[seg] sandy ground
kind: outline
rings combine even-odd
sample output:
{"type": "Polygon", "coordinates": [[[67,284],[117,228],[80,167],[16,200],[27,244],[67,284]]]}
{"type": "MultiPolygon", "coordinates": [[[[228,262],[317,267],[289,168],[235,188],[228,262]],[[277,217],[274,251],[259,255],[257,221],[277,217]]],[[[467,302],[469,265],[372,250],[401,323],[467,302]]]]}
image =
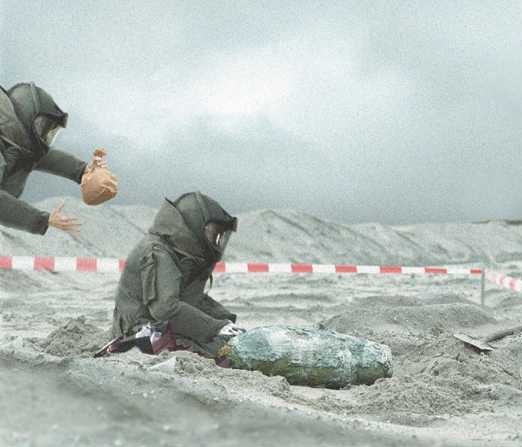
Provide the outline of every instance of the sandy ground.
{"type": "MultiPolygon", "coordinates": [[[[394,356],[394,377],[371,386],[359,386],[337,391],[290,386],[282,377],[265,377],[261,373],[221,369],[192,353],[177,352],[153,357],[134,351],[104,359],[90,359],[91,351],[107,339],[117,275],[0,272],[0,415],[0,445],[14,446],[81,445],[110,446],[129,445],[272,445],[278,441],[290,445],[419,446],[522,446],[522,360],[522,336],[510,336],[495,344],[495,351],[488,355],[477,354],[452,337],[454,331],[481,334],[522,321],[522,296],[489,285],[487,289],[487,309],[479,307],[480,281],[463,277],[359,276],[323,275],[217,275],[211,294],[239,315],[239,321],[248,328],[277,324],[308,326],[322,325],[390,345],[394,356]]],[[[500,266],[500,270],[516,274],[520,267],[513,263],[500,266]]]]}

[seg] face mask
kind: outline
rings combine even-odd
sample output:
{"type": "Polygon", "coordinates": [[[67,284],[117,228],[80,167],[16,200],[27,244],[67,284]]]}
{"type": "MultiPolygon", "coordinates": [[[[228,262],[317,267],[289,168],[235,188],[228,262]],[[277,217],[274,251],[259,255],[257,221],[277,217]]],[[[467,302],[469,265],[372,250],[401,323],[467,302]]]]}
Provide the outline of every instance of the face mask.
{"type": "Polygon", "coordinates": [[[218,253],[223,254],[227,246],[230,239],[232,233],[236,230],[237,226],[235,223],[226,227],[221,223],[213,222],[209,222],[205,227],[205,235],[210,244],[218,253]]]}
{"type": "Polygon", "coordinates": [[[62,127],[54,121],[48,117],[44,116],[39,116],[35,118],[33,126],[36,133],[39,138],[49,147],[53,144],[58,134],[62,127]]]}
{"type": "Polygon", "coordinates": [[[61,127],[54,127],[56,128],[52,129],[45,135],[44,140],[47,145],[49,147],[53,145],[58,135],[62,129],[61,127]]]}
{"type": "Polygon", "coordinates": [[[223,254],[227,246],[232,233],[232,231],[224,231],[226,232],[219,233],[217,234],[215,242],[215,246],[216,246],[219,252],[223,254]]]}

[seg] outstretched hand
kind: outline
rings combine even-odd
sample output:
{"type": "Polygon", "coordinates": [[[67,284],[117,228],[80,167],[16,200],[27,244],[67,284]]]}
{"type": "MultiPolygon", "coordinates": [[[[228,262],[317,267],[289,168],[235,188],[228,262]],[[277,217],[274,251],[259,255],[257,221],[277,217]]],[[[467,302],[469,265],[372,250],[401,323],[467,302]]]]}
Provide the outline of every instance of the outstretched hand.
{"type": "Polygon", "coordinates": [[[81,224],[78,219],[69,217],[62,213],[64,206],[64,202],[63,202],[55,208],[51,213],[49,219],[49,226],[56,228],[69,234],[73,236],[79,236],[81,224]]]}
{"type": "Polygon", "coordinates": [[[223,327],[220,331],[218,335],[228,337],[234,337],[241,334],[246,332],[246,330],[245,329],[238,326],[234,323],[233,322],[229,322],[228,324],[223,327]]]}

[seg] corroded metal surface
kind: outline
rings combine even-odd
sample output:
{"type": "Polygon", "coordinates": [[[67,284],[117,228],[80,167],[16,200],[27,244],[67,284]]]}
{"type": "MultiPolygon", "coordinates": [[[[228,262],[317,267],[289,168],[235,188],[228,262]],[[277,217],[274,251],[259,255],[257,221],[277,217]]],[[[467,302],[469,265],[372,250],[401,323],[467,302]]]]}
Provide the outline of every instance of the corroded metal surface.
{"type": "Polygon", "coordinates": [[[262,371],[265,375],[280,375],[286,377],[290,384],[339,388],[355,384],[371,384],[380,378],[392,377],[392,354],[388,346],[372,342],[368,340],[338,333],[334,331],[321,329],[307,329],[279,326],[272,326],[253,329],[231,340],[224,352],[233,368],[262,371]]]}

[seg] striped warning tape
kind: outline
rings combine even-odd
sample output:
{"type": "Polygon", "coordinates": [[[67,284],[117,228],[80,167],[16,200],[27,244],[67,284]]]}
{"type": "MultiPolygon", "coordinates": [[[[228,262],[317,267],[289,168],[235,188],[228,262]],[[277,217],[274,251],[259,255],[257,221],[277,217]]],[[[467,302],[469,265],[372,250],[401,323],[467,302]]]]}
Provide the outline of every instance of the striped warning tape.
{"type": "Polygon", "coordinates": [[[487,280],[503,288],[509,289],[518,292],[522,292],[522,279],[516,278],[511,277],[501,273],[491,271],[487,270],[485,274],[486,280],[487,280]]]}
{"type": "Polygon", "coordinates": [[[41,271],[43,270],[55,272],[84,272],[117,273],[123,271],[126,261],[113,258],[91,258],[69,257],[11,256],[0,256],[0,269],[9,270],[34,271],[41,271]]]}
{"type": "MultiPolygon", "coordinates": [[[[238,263],[220,262],[215,265],[214,273],[319,273],[342,274],[398,274],[437,275],[481,275],[482,271],[480,268],[442,267],[377,266],[342,264],[279,263],[238,263]]],[[[0,270],[42,271],[63,272],[82,272],[115,273],[122,272],[125,267],[125,260],[113,258],[52,257],[30,256],[0,256],[0,270]]]]}
{"type": "Polygon", "coordinates": [[[338,264],[313,264],[291,263],[217,263],[214,273],[322,273],[355,274],[437,274],[447,275],[450,274],[473,275],[481,275],[481,269],[470,268],[446,267],[419,267],[397,266],[381,266],[338,264]]]}

